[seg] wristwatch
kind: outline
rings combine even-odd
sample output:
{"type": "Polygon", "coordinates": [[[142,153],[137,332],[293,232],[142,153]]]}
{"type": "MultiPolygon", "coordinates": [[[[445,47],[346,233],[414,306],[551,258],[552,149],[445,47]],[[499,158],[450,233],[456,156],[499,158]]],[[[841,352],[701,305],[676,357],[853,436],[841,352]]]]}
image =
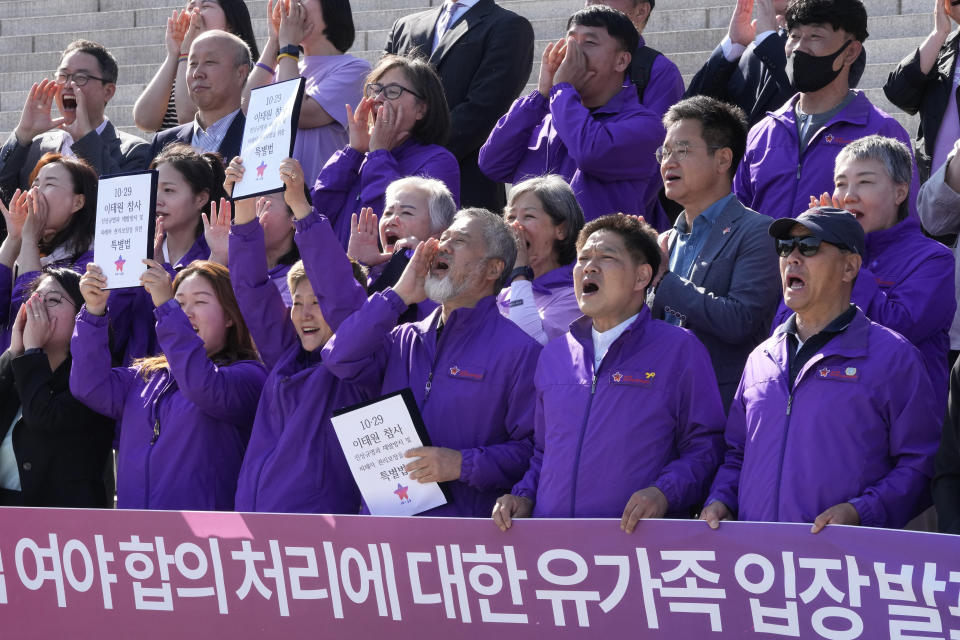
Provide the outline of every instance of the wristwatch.
{"type": "Polygon", "coordinates": [[[508,283],[512,283],[517,277],[523,276],[529,281],[533,281],[535,277],[534,272],[530,266],[521,266],[513,269],[507,280],[508,283]]]}
{"type": "Polygon", "coordinates": [[[278,56],[283,54],[287,54],[295,57],[299,59],[300,55],[300,48],[296,45],[292,44],[288,44],[278,50],[278,56]]]}

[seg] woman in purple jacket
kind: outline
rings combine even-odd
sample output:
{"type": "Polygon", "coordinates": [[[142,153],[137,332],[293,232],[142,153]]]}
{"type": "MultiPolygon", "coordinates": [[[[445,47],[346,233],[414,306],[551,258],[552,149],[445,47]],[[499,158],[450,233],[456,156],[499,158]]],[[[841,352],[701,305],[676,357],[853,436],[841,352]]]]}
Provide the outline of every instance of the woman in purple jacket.
{"type": "MultiPolygon", "coordinates": [[[[908,198],[913,158],[905,144],[894,139],[873,134],[850,143],[838,155],[835,161],[833,206],[849,211],[857,217],[866,235],[866,252],[851,298],[869,319],[901,334],[919,349],[936,393],[937,407],[946,410],[949,370],[948,364],[949,332],[955,309],[953,256],[949,249],[924,235],[917,218],[909,215],[908,198]]],[[[780,324],[791,314],[782,302],[776,323],[780,324]]],[[[826,206],[831,206],[831,197],[825,193],[820,200],[826,206]]]]}
{"type": "Polygon", "coordinates": [[[446,185],[459,204],[459,166],[455,157],[443,147],[450,129],[450,116],[440,79],[429,63],[420,59],[389,55],[383,58],[367,78],[363,98],[354,113],[348,106],[349,144],[330,158],[317,177],[312,195],[314,210],[328,217],[342,245],[346,249],[349,240],[351,215],[364,207],[371,207],[378,216],[383,213],[386,188],[392,182],[402,177],[416,175],[438,179],[446,185]]]}
{"type": "Polygon", "coordinates": [[[117,420],[119,435],[117,492],[119,508],[194,510],[233,510],[237,477],[266,374],[233,294],[227,268],[204,260],[184,268],[172,283],[162,264],[148,259],[148,269],[140,279],[156,307],[156,334],[163,353],[159,356],[137,360],[132,367],[111,368],[106,310],[109,293],[102,270],[91,263],[80,284],[85,304],[78,317],[71,347],[74,358],[70,375],[70,390],[88,407],[117,420]]]}
{"type": "Polygon", "coordinates": [[[0,348],[9,346],[11,329],[30,286],[44,266],[66,267],[82,273],[93,255],[92,248],[96,222],[97,174],[89,164],[80,159],[49,152],[39,160],[30,177],[31,189],[25,192],[17,190],[11,199],[9,209],[0,204],[8,234],[0,247],[0,317],[6,320],[0,338],[0,348]]]}
{"type": "Polygon", "coordinates": [[[570,185],[558,175],[546,175],[522,181],[511,189],[504,212],[505,220],[515,229],[517,244],[517,259],[507,281],[508,286],[497,296],[500,311],[541,344],[567,333],[570,324],[583,315],[577,303],[573,285],[573,268],[576,257],[576,240],[584,224],[583,212],[570,185]]]}

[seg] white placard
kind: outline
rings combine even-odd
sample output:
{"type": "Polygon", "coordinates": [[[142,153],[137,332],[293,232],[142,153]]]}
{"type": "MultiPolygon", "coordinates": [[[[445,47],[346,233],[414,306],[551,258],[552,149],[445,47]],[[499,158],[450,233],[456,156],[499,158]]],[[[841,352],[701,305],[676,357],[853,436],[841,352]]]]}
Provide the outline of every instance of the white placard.
{"type": "Polygon", "coordinates": [[[97,215],[94,249],[94,261],[102,270],[107,279],[107,289],[113,289],[140,286],[140,277],[147,267],[143,263],[144,258],[152,257],[157,171],[148,171],[102,177],[98,182],[97,215]]]}
{"type": "Polygon", "coordinates": [[[243,179],[234,185],[232,198],[239,199],[283,190],[284,186],[278,171],[280,162],[292,155],[303,94],[304,81],[302,77],[253,89],[249,100],[241,149],[241,156],[245,170],[243,179]]]}
{"type": "Polygon", "coordinates": [[[420,418],[411,393],[406,390],[363,404],[337,411],[331,420],[353,475],[371,515],[413,515],[447,503],[446,499],[438,483],[422,483],[410,479],[403,467],[415,459],[402,457],[406,450],[424,445],[417,428],[420,418]]]}

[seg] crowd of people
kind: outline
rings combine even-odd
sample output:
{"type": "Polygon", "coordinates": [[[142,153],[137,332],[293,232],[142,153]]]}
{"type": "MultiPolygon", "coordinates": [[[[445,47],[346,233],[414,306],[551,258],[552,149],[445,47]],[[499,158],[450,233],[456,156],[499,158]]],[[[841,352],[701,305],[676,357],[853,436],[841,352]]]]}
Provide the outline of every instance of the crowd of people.
{"type": "Polygon", "coordinates": [[[355,37],[350,0],[269,0],[269,38],[258,48],[243,0],[193,0],[167,20],[165,59],[133,109],[150,142],[116,130],[104,114],[118,84],[118,63],[102,45],[81,39],[68,45],[52,78],[33,84],[17,127],[0,150],[0,348],[0,505],[102,507],[122,508],[352,514],[368,512],[331,422],[334,411],[409,388],[431,443],[403,452],[409,482],[442,483],[448,502],[421,515],[489,517],[504,531],[522,517],[615,517],[628,533],[644,518],[700,518],[713,528],[730,519],[811,523],[813,533],[836,524],[960,532],[960,364],[960,318],[956,235],[960,230],[960,118],[957,105],[960,4],[935,0],[932,32],[890,75],[884,90],[892,102],[921,117],[915,150],[905,129],[856,88],[865,67],[868,13],[862,0],[738,0],[727,35],[686,88],[676,65],[642,39],[656,0],[587,0],[543,51],[535,91],[519,96],[533,66],[531,23],[490,0],[455,0],[398,19],[375,66],[348,54],[355,37]],[[112,290],[93,257],[98,177],[148,169],[157,171],[154,245],[139,287],[112,290]],[[233,189],[246,172],[239,153],[251,89],[299,77],[306,80],[294,151],[278,168],[283,192],[233,201],[233,189]]]}

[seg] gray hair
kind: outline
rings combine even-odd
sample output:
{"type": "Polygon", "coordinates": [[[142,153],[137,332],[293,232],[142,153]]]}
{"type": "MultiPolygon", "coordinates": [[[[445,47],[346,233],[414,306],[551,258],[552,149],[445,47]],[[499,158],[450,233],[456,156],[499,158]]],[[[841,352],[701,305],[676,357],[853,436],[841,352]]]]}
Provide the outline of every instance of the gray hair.
{"type": "MultiPolygon", "coordinates": [[[[913,162],[911,153],[907,146],[897,139],[876,135],[870,135],[854,141],[846,145],[837,156],[835,162],[835,170],[841,163],[853,160],[876,160],[882,164],[893,183],[909,185],[911,183],[913,162]]],[[[902,220],[906,218],[909,212],[908,197],[900,204],[898,212],[898,219],[902,220]]]]}
{"type": "Polygon", "coordinates": [[[556,226],[566,224],[566,231],[564,238],[555,241],[554,248],[559,264],[564,265],[572,263],[576,257],[576,239],[585,222],[582,210],[571,187],[560,175],[549,174],[528,179],[513,186],[510,191],[505,211],[511,207],[516,199],[525,194],[531,193],[539,199],[544,210],[556,226]]]}
{"type": "Polygon", "coordinates": [[[487,250],[486,255],[487,259],[498,259],[504,261],[504,267],[500,280],[496,283],[494,291],[498,292],[503,288],[516,260],[516,246],[513,233],[501,216],[483,208],[466,208],[456,213],[454,221],[463,218],[467,218],[479,221],[487,250]]]}
{"type": "Polygon", "coordinates": [[[207,39],[216,39],[227,40],[235,47],[234,58],[234,66],[237,68],[243,65],[250,67],[252,66],[252,54],[249,45],[242,39],[232,33],[220,30],[209,30],[198,36],[194,41],[194,43],[207,39]]]}
{"type": "Polygon", "coordinates": [[[386,189],[386,201],[389,202],[395,192],[404,188],[413,188],[423,192],[427,195],[431,232],[438,235],[451,224],[457,211],[456,204],[449,189],[442,181],[436,179],[417,176],[409,176],[391,182],[386,189]]]}

